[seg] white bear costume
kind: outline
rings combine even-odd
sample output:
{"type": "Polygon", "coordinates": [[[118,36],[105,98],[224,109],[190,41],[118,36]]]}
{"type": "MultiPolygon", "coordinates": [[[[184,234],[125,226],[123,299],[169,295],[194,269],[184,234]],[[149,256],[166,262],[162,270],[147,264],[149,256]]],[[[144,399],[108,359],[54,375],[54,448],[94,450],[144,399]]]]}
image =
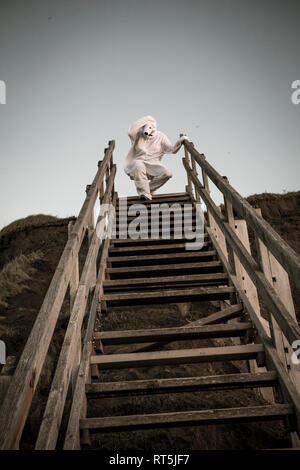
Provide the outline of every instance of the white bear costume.
{"type": "Polygon", "coordinates": [[[130,137],[132,145],[126,157],[124,165],[124,169],[126,173],[135,183],[138,195],[144,196],[148,199],[152,198],[151,194],[173,176],[169,169],[161,163],[163,155],[169,153],[177,153],[187,136],[181,137],[173,146],[165,134],[156,130],[156,120],[150,116],[145,116],[132,124],[128,131],[128,136],[130,137]]]}

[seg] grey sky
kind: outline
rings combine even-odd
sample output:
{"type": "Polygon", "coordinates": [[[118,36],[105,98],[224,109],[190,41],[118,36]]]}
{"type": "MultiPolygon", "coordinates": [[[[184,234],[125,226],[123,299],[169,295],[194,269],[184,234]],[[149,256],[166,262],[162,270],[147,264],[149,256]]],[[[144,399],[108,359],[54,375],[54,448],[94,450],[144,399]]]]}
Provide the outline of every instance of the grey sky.
{"type": "MultiPolygon", "coordinates": [[[[118,165],[116,189],[120,195],[135,194],[134,185],[123,171],[122,163],[131,145],[126,130],[134,120],[149,114],[157,119],[158,126],[174,143],[181,131],[187,133],[197,148],[223,175],[227,175],[232,185],[244,196],[254,193],[299,190],[300,106],[291,103],[291,82],[300,78],[299,29],[300,2],[289,0],[217,0],[181,1],[103,0],[0,0],[0,79],[7,83],[7,103],[0,106],[0,191],[1,203],[0,228],[14,220],[31,214],[44,213],[61,216],[77,215],[84,197],[85,185],[91,182],[109,139],[116,139],[115,161],[118,165]]],[[[181,163],[182,149],[178,154],[164,156],[164,163],[173,171],[174,177],[162,188],[162,192],[184,191],[186,176],[181,163]]]]}

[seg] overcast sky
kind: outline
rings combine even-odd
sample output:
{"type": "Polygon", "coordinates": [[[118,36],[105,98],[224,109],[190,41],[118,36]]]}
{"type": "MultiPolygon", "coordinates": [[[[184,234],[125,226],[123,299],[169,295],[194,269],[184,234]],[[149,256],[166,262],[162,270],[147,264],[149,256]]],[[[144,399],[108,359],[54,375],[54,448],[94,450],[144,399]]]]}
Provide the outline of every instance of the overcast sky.
{"type": "MultiPolygon", "coordinates": [[[[78,214],[84,198],[86,184],[91,183],[108,140],[116,140],[115,161],[118,165],[116,188],[120,196],[136,194],[133,183],[123,171],[122,163],[130,147],[127,131],[132,121],[149,114],[156,118],[159,128],[175,143],[180,132],[186,132],[196,147],[222,175],[227,175],[232,185],[244,196],[255,193],[299,190],[300,105],[293,105],[291,99],[291,83],[300,78],[300,2],[291,0],[153,0],[0,0],[0,80],[5,81],[7,90],[6,104],[0,104],[0,195],[1,201],[0,228],[14,220],[31,214],[44,213],[63,217],[78,214]]],[[[183,149],[177,155],[165,155],[164,162],[175,175],[160,191],[167,192],[185,191],[186,177],[181,161],[183,149]]]]}

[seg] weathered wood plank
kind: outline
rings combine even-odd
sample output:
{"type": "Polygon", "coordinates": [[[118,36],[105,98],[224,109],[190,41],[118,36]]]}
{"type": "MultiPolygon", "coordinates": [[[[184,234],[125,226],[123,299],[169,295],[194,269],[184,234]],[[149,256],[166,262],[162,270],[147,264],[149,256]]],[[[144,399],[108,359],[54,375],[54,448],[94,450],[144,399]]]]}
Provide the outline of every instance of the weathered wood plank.
{"type": "Polygon", "coordinates": [[[165,254],[136,256],[135,255],[127,256],[125,261],[123,256],[110,256],[107,261],[113,264],[113,263],[134,262],[138,262],[140,263],[148,261],[156,260],[169,262],[182,260],[200,258],[206,258],[210,257],[215,256],[216,252],[214,250],[204,251],[199,251],[195,250],[197,251],[180,253],[165,254]]]}
{"type": "Polygon", "coordinates": [[[188,193],[184,194],[170,193],[171,194],[167,194],[153,195],[153,199],[151,201],[143,199],[142,199],[138,196],[134,197],[128,196],[127,198],[123,197],[119,198],[117,202],[117,207],[118,207],[126,202],[127,202],[128,206],[135,204],[142,204],[149,205],[163,203],[168,203],[171,201],[175,203],[189,201],[190,197],[188,193]]]}
{"type": "Polygon", "coordinates": [[[193,274],[177,276],[169,276],[141,278],[122,279],[112,280],[105,280],[103,284],[105,289],[109,287],[116,289],[120,287],[130,287],[148,285],[154,284],[161,285],[166,285],[167,283],[171,283],[174,285],[184,283],[192,283],[193,281],[214,282],[220,281],[225,283],[228,278],[228,275],[224,273],[207,273],[205,274],[193,274]]]}
{"type": "Polygon", "coordinates": [[[119,382],[105,382],[86,384],[86,393],[92,397],[96,396],[107,397],[152,394],[175,393],[192,391],[191,392],[199,391],[235,389],[263,387],[267,387],[274,386],[277,381],[277,374],[274,372],[266,372],[262,373],[245,373],[222,375],[195,377],[185,377],[165,379],[154,379],[119,382]]]}
{"type": "MultiPolygon", "coordinates": [[[[245,269],[256,286],[259,290],[262,297],[267,306],[273,313],[275,318],[286,337],[291,343],[300,337],[300,328],[290,314],[281,300],[260,269],[258,265],[238,238],[233,230],[223,216],[221,216],[214,203],[208,194],[203,188],[199,180],[193,181],[205,202],[218,222],[228,241],[238,256],[245,269]]],[[[188,167],[186,171],[190,171],[188,167]]]]}
{"type": "MultiPolygon", "coordinates": [[[[170,244],[147,246],[140,246],[122,247],[112,248],[109,250],[110,256],[115,254],[119,254],[127,257],[129,253],[145,254],[158,251],[159,252],[165,251],[168,252],[175,251],[186,250],[185,242],[182,243],[170,244]]],[[[209,246],[210,242],[203,242],[202,248],[209,246]]]]}
{"type": "MultiPolygon", "coordinates": [[[[176,200],[181,197],[188,197],[188,193],[186,192],[179,192],[177,193],[171,193],[155,194],[151,197],[153,197],[153,201],[158,200],[162,197],[170,199],[174,198],[176,200]]],[[[121,201],[125,201],[125,200],[129,201],[133,201],[137,200],[140,201],[141,199],[140,197],[136,195],[131,195],[133,196],[129,196],[123,197],[123,196],[118,198],[117,203],[118,203],[121,201]]]]}
{"type": "MultiPolygon", "coordinates": [[[[166,239],[160,237],[158,238],[138,238],[136,239],[128,238],[121,239],[117,238],[111,239],[112,247],[123,247],[128,246],[128,247],[136,245],[137,246],[141,246],[145,245],[146,246],[158,244],[163,244],[168,245],[174,243],[186,243],[190,241],[190,240],[184,237],[179,238],[175,238],[172,236],[166,239]]],[[[201,239],[208,240],[208,234],[204,233],[201,239]]]]}
{"type": "Polygon", "coordinates": [[[251,345],[216,347],[175,350],[158,351],[152,352],[115,354],[107,355],[99,355],[91,357],[91,364],[98,364],[100,369],[104,370],[109,369],[135,367],[139,367],[170,364],[199,363],[204,362],[230,361],[256,358],[258,354],[263,352],[263,346],[259,344],[251,344],[251,345]]]}
{"type": "Polygon", "coordinates": [[[128,304],[142,304],[146,302],[157,303],[162,303],[203,300],[229,299],[230,294],[234,292],[234,288],[230,287],[216,287],[206,286],[204,287],[182,288],[175,289],[153,290],[132,292],[107,293],[103,296],[103,300],[107,302],[110,306],[114,306],[128,304]]]}
{"type": "Polygon", "coordinates": [[[129,273],[131,277],[139,277],[142,272],[144,276],[151,273],[152,277],[156,273],[162,276],[168,272],[191,272],[195,271],[200,272],[209,272],[219,270],[223,264],[219,261],[206,261],[204,262],[193,263],[167,264],[160,264],[151,266],[147,266],[147,271],[145,270],[145,266],[129,266],[119,267],[107,268],[106,272],[109,274],[114,275],[125,273],[125,274],[129,273]]]}
{"type": "MultiPolygon", "coordinates": [[[[233,318],[235,318],[243,314],[243,305],[241,304],[236,304],[209,315],[193,322],[190,323],[186,326],[199,325],[206,325],[222,323],[222,322],[227,321],[233,318]]],[[[186,327],[185,325],[184,328],[186,327]]]]}
{"type": "Polygon", "coordinates": [[[140,330],[108,331],[95,332],[94,337],[96,339],[100,339],[104,345],[141,343],[151,341],[174,341],[192,339],[214,338],[223,337],[240,336],[244,334],[248,329],[252,328],[252,324],[248,322],[239,323],[230,325],[215,325],[191,327],[186,326],[185,328],[180,327],[140,330]]]}
{"type": "Polygon", "coordinates": [[[91,432],[96,431],[101,431],[105,432],[155,428],[164,427],[218,424],[223,424],[230,423],[275,420],[280,420],[293,415],[293,406],[285,404],[279,404],[275,405],[271,405],[233,408],[190,411],[141,415],[118,416],[103,418],[88,418],[80,421],[80,425],[81,429],[89,429],[91,432]]]}

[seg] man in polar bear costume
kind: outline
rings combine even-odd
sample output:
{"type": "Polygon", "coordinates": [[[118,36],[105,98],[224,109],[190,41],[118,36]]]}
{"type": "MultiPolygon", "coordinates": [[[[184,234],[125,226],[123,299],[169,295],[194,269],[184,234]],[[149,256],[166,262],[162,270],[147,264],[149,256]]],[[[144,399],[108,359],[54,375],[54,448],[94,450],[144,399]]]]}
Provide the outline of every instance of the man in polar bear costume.
{"type": "Polygon", "coordinates": [[[132,124],[129,129],[128,132],[132,145],[126,157],[124,165],[124,170],[129,177],[134,180],[138,194],[143,198],[150,200],[152,199],[152,194],[168,180],[172,177],[172,173],[166,166],[161,163],[162,158],[164,154],[172,153],[174,154],[178,152],[184,140],[188,140],[188,136],[182,136],[173,146],[165,134],[157,130],[156,120],[150,116],[145,116],[132,124]]]}

